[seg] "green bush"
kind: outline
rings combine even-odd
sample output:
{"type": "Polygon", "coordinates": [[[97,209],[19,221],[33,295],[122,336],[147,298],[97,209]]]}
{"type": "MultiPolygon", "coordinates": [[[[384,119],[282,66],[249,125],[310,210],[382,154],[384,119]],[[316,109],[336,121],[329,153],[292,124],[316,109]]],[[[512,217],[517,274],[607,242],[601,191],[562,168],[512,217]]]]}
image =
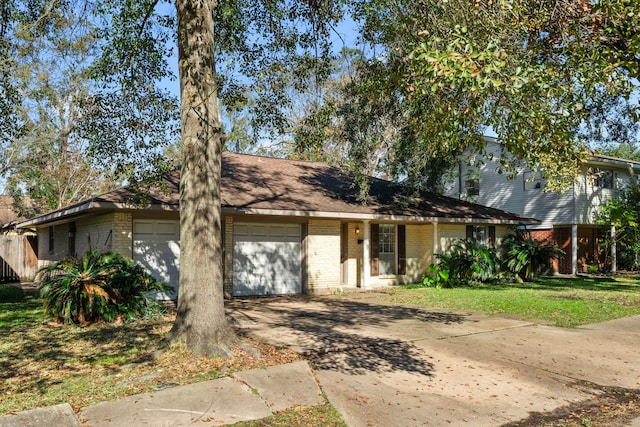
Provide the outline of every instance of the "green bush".
{"type": "Polygon", "coordinates": [[[157,302],[148,297],[149,292],[167,290],[167,286],[155,280],[133,261],[115,253],[103,253],[95,250],[87,252],[81,259],[70,258],[52,264],[40,270],[39,275],[42,279],[39,291],[47,312],[63,323],[85,324],[102,320],[111,322],[117,319],[132,319],[144,317],[150,312],[157,311],[157,302]]]}
{"type": "Polygon", "coordinates": [[[552,259],[561,259],[564,255],[564,251],[557,246],[545,240],[539,240],[532,238],[528,231],[518,229],[514,234],[506,237],[502,243],[504,254],[502,258],[504,266],[510,271],[526,281],[530,281],[536,276],[545,273],[552,269],[552,259]]]}
{"type": "Polygon", "coordinates": [[[458,285],[466,286],[474,283],[491,281],[497,277],[499,264],[498,257],[495,250],[484,245],[479,245],[472,239],[464,239],[453,245],[447,254],[435,254],[438,262],[430,266],[431,275],[426,275],[422,278],[424,286],[447,287],[452,287],[458,285]]]}

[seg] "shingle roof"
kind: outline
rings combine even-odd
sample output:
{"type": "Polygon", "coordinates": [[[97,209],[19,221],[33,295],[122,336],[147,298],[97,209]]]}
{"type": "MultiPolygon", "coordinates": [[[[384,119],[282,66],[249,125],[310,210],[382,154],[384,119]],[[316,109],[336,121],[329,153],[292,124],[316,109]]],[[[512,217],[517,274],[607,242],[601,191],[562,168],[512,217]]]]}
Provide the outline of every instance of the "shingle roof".
{"type": "MultiPolygon", "coordinates": [[[[281,159],[224,152],[222,164],[222,207],[228,212],[240,212],[260,214],[310,216],[333,216],[374,219],[379,218],[450,222],[475,220],[485,222],[516,224],[532,224],[538,222],[530,218],[425,191],[417,197],[405,196],[401,185],[378,179],[372,179],[368,200],[364,204],[357,199],[358,188],[353,178],[341,170],[323,163],[281,159]]],[[[127,188],[121,188],[68,208],[70,213],[111,204],[121,208],[130,205],[136,193],[127,188]]],[[[164,191],[155,190],[151,191],[147,207],[177,209],[179,197],[179,171],[173,171],[168,177],[164,191]]]]}

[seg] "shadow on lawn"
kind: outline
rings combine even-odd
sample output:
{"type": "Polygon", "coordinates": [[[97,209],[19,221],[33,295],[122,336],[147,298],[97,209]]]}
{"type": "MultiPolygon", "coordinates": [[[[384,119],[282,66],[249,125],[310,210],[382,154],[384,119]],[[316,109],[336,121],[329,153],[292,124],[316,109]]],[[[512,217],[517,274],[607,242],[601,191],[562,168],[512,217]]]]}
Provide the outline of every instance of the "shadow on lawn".
{"type": "Polygon", "coordinates": [[[631,277],[627,276],[580,276],[576,277],[544,277],[538,278],[531,282],[502,284],[493,284],[477,288],[483,290],[498,290],[514,288],[524,289],[558,291],[576,290],[595,291],[624,292],[640,293],[640,279],[636,276],[631,277]]]}
{"type": "Polygon", "coordinates": [[[313,309],[304,309],[305,297],[276,298],[235,300],[228,305],[228,316],[239,325],[248,320],[267,330],[273,330],[278,340],[303,349],[303,354],[310,358],[316,368],[359,374],[374,372],[380,373],[402,371],[433,376],[433,366],[428,357],[415,346],[409,342],[388,337],[392,331],[384,331],[392,324],[408,319],[421,321],[425,325],[434,323],[445,324],[458,324],[468,321],[465,316],[456,314],[435,312],[405,307],[380,305],[334,299],[328,300],[314,299],[313,309]],[[377,336],[375,331],[382,331],[377,336]]]}
{"type": "Polygon", "coordinates": [[[121,325],[103,324],[84,328],[72,325],[59,325],[52,322],[44,313],[41,300],[28,297],[20,302],[0,303],[0,341],[4,350],[0,353],[0,381],[8,379],[19,379],[24,382],[24,387],[39,387],[41,383],[52,385],[58,380],[49,377],[47,373],[53,370],[61,370],[68,374],[80,374],[96,364],[113,371],[119,371],[124,364],[141,362],[149,347],[160,342],[165,332],[154,322],[144,322],[121,325]],[[115,358],[121,359],[123,363],[101,363],[111,361],[115,358]]]}

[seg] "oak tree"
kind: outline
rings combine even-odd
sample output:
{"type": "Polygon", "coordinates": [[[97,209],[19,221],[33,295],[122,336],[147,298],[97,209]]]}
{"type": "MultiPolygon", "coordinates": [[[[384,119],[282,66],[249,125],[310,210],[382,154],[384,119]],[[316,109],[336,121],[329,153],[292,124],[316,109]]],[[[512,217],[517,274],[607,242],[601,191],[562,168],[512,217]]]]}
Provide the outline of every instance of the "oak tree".
{"type": "MultiPolygon", "coordinates": [[[[251,115],[251,128],[265,131],[265,135],[284,128],[287,123],[283,113],[290,104],[286,88],[297,83],[300,76],[314,74],[321,78],[328,73],[331,51],[329,35],[333,24],[341,18],[340,2],[290,1],[220,2],[213,0],[175,0],[173,14],[169,7],[172,3],[155,0],[101,2],[99,9],[104,17],[101,35],[103,53],[95,68],[95,77],[104,85],[98,101],[115,100],[96,110],[97,120],[104,110],[111,111],[126,103],[133,109],[150,104],[162,106],[167,100],[157,86],[158,80],[170,77],[166,53],[173,41],[177,43],[180,90],[181,170],[180,203],[180,270],[177,317],[169,336],[170,341],[184,341],[195,354],[229,355],[229,349],[236,339],[225,318],[223,302],[222,223],[220,188],[222,150],[225,138],[219,116],[219,101],[228,106],[240,103],[250,94],[256,113],[251,115]]],[[[98,140],[99,132],[93,142],[105,155],[112,151],[126,153],[148,151],[157,144],[144,133],[127,135],[106,145],[98,140]]],[[[140,114],[137,119],[142,129],[155,123],[151,118],[140,114]]]]}
{"type": "MultiPolygon", "coordinates": [[[[489,130],[496,133],[505,150],[526,162],[534,169],[540,168],[551,189],[560,189],[573,182],[590,147],[585,131],[592,130],[591,136],[608,124],[601,120],[605,103],[618,99],[630,107],[622,113],[636,123],[638,115],[637,95],[640,60],[640,3],[612,0],[552,0],[546,1],[512,0],[480,1],[468,0],[381,0],[356,2],[353,16],[361,25],[361,41],[373,54],[362,64],[359,84],[354,88],[360,91],[360,96],[373,102],[391,97],[401,105],[393,117],[400,135],[395,141],[391,153],[398,174],[417,186],[426,186],[432,164],[455,163],[465,149],[483,151],[484,145],[483,134],[489,130]]],[[[506,173],[514,165],[505,163],[502,167],[506,173]]],[[[431,176],[437,178],[441,171],[437,169],[431,176]]]]}

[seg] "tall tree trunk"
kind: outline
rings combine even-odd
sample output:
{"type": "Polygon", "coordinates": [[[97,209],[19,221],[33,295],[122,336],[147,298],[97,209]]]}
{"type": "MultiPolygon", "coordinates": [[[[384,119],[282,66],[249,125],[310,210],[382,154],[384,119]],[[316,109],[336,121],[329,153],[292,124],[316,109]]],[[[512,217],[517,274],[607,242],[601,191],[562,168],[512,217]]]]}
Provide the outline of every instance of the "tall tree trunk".
{"type": "Polygon", "coordinates": [[[178,23],[178,50],[181,94],[182,154],[180,197],[180,238],[181,252],[177,318],[169,335],[169,340],[186,342],[188,348],[198,355],[217,356],[231,356],[229,347],[237,338],[225,318],[223,288],[221,207],[220,184],[223,135],[219,119],[215,75],[213,16],[217,4],[215,0],[176,0],[178,23]]]}

